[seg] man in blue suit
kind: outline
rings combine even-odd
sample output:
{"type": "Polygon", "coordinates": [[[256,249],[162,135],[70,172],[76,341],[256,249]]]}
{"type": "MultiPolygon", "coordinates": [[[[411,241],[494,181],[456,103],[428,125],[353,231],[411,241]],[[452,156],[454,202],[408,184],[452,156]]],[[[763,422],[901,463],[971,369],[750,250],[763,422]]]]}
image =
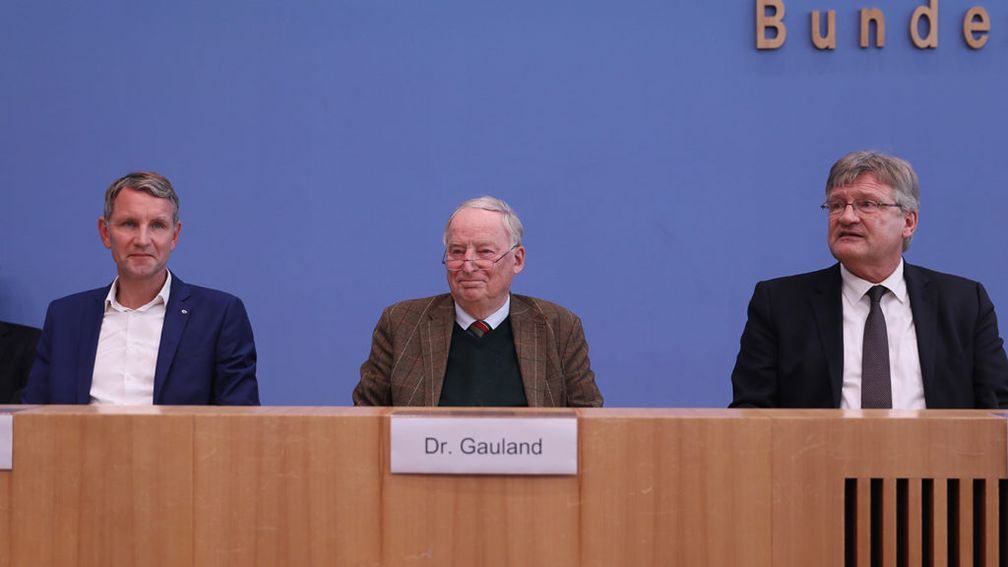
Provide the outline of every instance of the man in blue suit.
{"type": "Polygon", "coordinates": [[[181,228],[177,195],[168,180],[157,173],[137,172],[118,179],[106,190],[104,215],[98,220],[98,232],[117,265],[117,277],[110,285],[53,301],[48,309],[35,361],[21,400],[30,404],[76,404],[259,405],[256,371],[256,354],[251,326],[243,303],[237,297],[220,291],[187,284],[166,268],[168,259],[177,244],[181,228]]]}

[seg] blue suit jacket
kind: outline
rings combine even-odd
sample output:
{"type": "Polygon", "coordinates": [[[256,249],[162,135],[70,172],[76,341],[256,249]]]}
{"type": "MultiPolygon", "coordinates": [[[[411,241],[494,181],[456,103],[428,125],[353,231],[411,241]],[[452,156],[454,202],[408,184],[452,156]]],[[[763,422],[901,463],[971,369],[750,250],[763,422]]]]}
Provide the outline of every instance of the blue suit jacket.
{"type": "MultiPolygon", "coordinates": [[[[235,296],[216,290],[186,284],[173,273],[170,294],[166,309],[155,370],[153,403],[168,405],[259,405],[256,375],[256,353],[251,326],[243,303],[235,296]]],[[[104,304],[110,285],[55,300],[49,306],[37,350],[37,356],[22,396],[23,404],[88,404],[99,336],[104,314],[104,304]]]]}

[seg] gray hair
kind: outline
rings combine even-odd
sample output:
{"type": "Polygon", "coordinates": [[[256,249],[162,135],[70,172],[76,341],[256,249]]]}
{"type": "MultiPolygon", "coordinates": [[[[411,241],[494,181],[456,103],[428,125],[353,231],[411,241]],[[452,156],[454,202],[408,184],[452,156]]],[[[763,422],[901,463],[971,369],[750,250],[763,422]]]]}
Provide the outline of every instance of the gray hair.
{"type": "Polygon", "coordinates": [[[483,196],[471,199],[460,204],[452,213],[447,222],[443,236],[443,243],[447,245],[447,237],[449,228],[454,217],[463,209],[479,209],[502,214],[504,226],[510,237],[512,246],[521,245],[524,232],[523,225],[513,209],[503,200],[490,196],[483,196]]]}
{"type": "Polygon", "coordinates": [[[167,178],[155,172],[132,172],[114,181],[105,192],[104,215],[106,222],[110,222],[115,200],[122,190],[126,188],[144,192],[155,197],[169,200],[173,206],[173,224],[177,224],[179,220],[179,199],[171,184],[167,178]]]}
{"type": "MultiPolygon", "coordinates": [[[[903,212],[914,212],[919,210],[920,200],[920,190],[918,177],[910,163],[900,158],[874,151],[863,150],[847,154],[834,163],[830,170],[825,189],[827,196],[833,189],[854,183],[857,178],[864,174],[873,174],[879,182],[893,188],[895,192],[895,201],[903,212]]],[[[912,235],[903,240],[903,251],[908,250],[912,235]]]]}

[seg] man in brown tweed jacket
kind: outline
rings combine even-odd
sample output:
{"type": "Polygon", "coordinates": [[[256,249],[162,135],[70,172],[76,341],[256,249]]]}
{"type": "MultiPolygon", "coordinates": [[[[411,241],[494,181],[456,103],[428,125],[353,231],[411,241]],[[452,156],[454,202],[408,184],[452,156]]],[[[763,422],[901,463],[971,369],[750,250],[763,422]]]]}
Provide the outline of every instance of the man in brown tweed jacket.
{"type": "Polygon", "coordinates": [[[492,197],[481,197],[464,202],[451,214],[444,234],[445,252],[443,260],[451,293],[397,303],[384,310],[374,331],[370,356],[362,366],[360,381],[352,394],[355,405],[470,406],[601,406],[603,401],[590,366],[586,341],[580,319],[568,310],[547,301],[510,293],[511,280],[524,268],[523,225],[506,202],[492,197]]]}

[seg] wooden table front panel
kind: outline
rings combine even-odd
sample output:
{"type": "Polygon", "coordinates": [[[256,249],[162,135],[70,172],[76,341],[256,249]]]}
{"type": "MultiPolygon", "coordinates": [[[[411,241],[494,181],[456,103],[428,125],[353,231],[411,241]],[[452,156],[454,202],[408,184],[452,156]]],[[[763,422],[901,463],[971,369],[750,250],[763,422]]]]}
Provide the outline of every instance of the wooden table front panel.
{"type": "Polygon", "coordinates": [[[988,519],[983,552],[993,561],[997,554],[997,479],[1006,477],[1006,420],[983,411],[891,412],[887,410],[858,411],[808,410],[773,414],[773,534],[774,566],[844,565],[844,517],[845,479],[857,481],[858,511],[858,565],[868,564],[870,483],[873,478],[880,484],[882,564],[896,564],[896,488],[899,481],[907,483],[908,526],[907,561],[920,558],[920,515],[921,485],[925,478],[934,484],[934,563],[945,563],[947,483],[950,478],[960,480],[960,504],[969,505],[969,514],[960,514],[960,552],[970,554],[968,564],[972,564],[972,484],[975,479],[987,479],[988,492],[984,496],[984,514],[988,519]]]}
{"type": "Polygon", "coordinates": [[[12,550],[11,543],[12,534],[11,529],[11,520],[12,514],[11,503],[11,495],[12,471],[0,471],[0,567],[10,567],[12,550]]]}
{"type": "Polygon", "coordinates": [[[312,566],[349,565],[376,565],[381,563],[380,480],[380,414],[364,415],[332,410],[314,416],[309,408],[295,412],[261,415],[202,415],[195,417],[195,565],[240,567],[284,565],[312,566]]]}
{"type": "Polygon", "coordinates": [[[591,410],[581,422],[582,447],[581,490],[581,560],[583,565],[770,565],[771,554],[771,510],[770,421],[766,419],[744,419],[726,411],[660,412],[591,410]]]}
{"type": "MultiPolygon", "coordinates": [[[[579,476],[390,475],[388,471],[388,409],[318,408],[46,408],[27,409],[15,414],[14,471],[0,473],[0,566],[74,566],[421,565],[754,565],[795,566],[844,564],[845,495],[856,500],[854,560],[869,564],[868,537],[880,538],[883,565],[894,564],[896,519],[884,513],[875,536],[867,524],[873,497],[887,510],[902,502],[910,518],[921,517],[922,493],[928,496],[935,512],[931,540],[934,565],[948,564],[948,548],[964,561],[976,555],[989,565],[1000,559],[1000,480],[1006,477],[1006,419],[988,412],[893,412],[580,409],[579,476]]],[[[921,533],[909,532],[903,552],[913,564],[926,552],[921,533]]]]}
{"type": "Polygon", "coordinates": [[[25,411],[15,416],[14,462],[12,496],[12,564],[22,566],[73,565],[103,567],[113,565],[169,566],[193,564],[192,528],[193,444],[192,416],[164,415],[45,414],[25,411]]]}

